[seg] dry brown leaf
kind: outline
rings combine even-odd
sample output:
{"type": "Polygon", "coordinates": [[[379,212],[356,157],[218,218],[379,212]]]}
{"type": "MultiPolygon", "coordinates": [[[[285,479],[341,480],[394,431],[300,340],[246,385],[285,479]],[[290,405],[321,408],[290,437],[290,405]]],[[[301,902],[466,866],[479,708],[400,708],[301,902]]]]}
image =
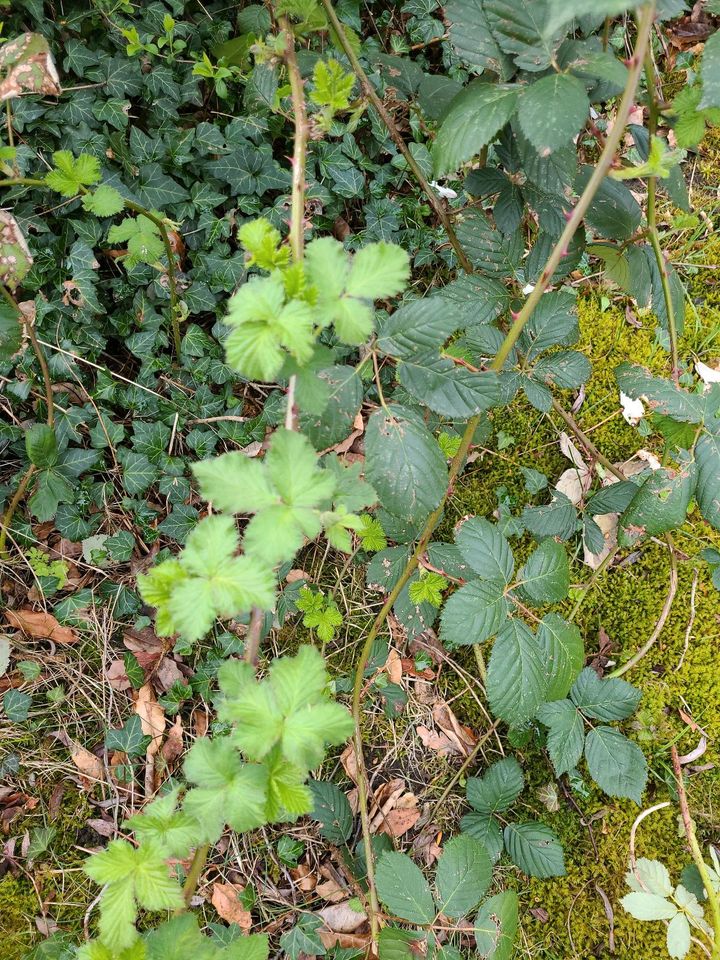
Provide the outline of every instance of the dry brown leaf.
{"type": "Polygon", "coordinates": [[[25,92],[59,95],[61,91],[58,73],[47,41],[41,34],[27,32],[5,43],[0,54],[0,71],[4,72],[0,86],[0,101],[16,97],[25,92]]]}
{"type": "Polygon", "coordinates": [[[165,761],[169,766],[183,754],[183,728],[180,714],[178,714],[175,721],[168,731],[165,742],[162,747],[161,754],[165,761]]]}
{"type": "Polygon", "coordinates": [[[86,825],[92,828],[95,832],[104,837],[109,838],[114,836],[116,832],[116,826],[113,821],[101,819],[90,819],[85,821],[86,825]]]}
{"type": "Polygon", "coordinates": [[[154,669],[164,652],[163,642],[158,638],[150,627],[146,627],[140,630],[128,630],[123,633],[123,645],[134,654],[140,665],[146,671],[154,669]]]}
{"type": "Polygon", "coordinates": [[[321,917],[327,927],[332,931],[340,933],[354,933],[367,919],[367,914],[363,911],[358,912],[350,905],[351,901],[347,900],[321,909],[317,911],[317,916],[321,917]]]}
{"type": "Polygon", "coordinates": [[[289,870],[289,874],[299,889],[304,892],[309,892],[314,891],[317,885],[317,878],[311,870],[310,866],[306,864],[299,864],[297,867],[289,870]]]}
{"type": "Polygon", "coordinates": [[[444,756],[452,755],[458,753],[458,749],[457,744],[451,741],[445,734],[432,731],[424,725],[417,725],[416,731],[421,741],[426,748],[435,751],[444,756]]]}
{"type": "Polygon", "coordinates": [[[286,582],[291,584],[301,580],[305,580],[310,581],[311,579],[310,575],[301,569],[291,569],[286,576],[286,582]]]}
{"type": "Polygon", "coordinates": [[[153,681],[156,688],[163,692],[167,692],[173,685],[177,681],[185,681],[184,676],[175,660],[170,657],[165,656],[160,659],[158,666],[153,675],[153,681]]]}
{"type": "Polygon", "coordinates": [[[143,734],[152,738],[147,750],[147,756],[154,756],[160,748],[164,731],[166,727],[166,720],[163,708],[156,700],[154,690],[150,684],[146,683],[138,691],[134,706],[135,713],[140,717],[143,734]]]}
{"type": "Polygon", "coordinates": [[[370,934],[339,933],[334,931],[318,929],[318,935],[325,948],[329,950],[336,946],[345,949],[365,949],[370,943],[370,934]]]}
{"type": "Polygon", "coordinates": [[[238,898],[245,888],[236,884],[214,882],[212,889],[211,902],[221,918],[229,923],[236,923],[243,931],[248,931],[252,925],[251,912],[245,909],[238,898]]]}
{"type": "Polygon", "coordinates": [[[402,661],[400,655],[395,649],[391,649],[388,654],[384,667],[389,679],[393,684],[400,685],[402,680],[403,670],[402,661]]]}
{"type": "Polygon", "coordinates": [[[353,745],[351,742],[345,749],[341,755],[340,759],[343,767],[347,775],[353,782],[357,783],[358,772],[357,759],[353,745]]]}
{"type": "Polygon", "coordinates": [[[125,691],[131,689],[131,683],[127,676],[125,665],[123,660],[114,660],[109,666],[106,671],[106,678],[113,689],[120,691],[125,691]]]}
{"type": "Polygon", "coordinates": [[[96,782],[104,779],[104,768],[101,760],[88,750],[79,744],[73,741],[69,741],[68,744],[72,761],[86,780],[86,783],[92,786],[96,782]]]}
{"type": "Polygon", "coordinates": [[[334,879],[331,878],[318,884],[315,890],[316,895],[323,899],[331,903],[337,903],[347,897],[347,889],[334,879]]]}
{"type": "Polygon", "coordinates": [[[38,639],[47,639],[59,644],[75,644],[79,639],[78,633],[71,627],[62,626],[52,614],[42,611],[34,611],[30,609],[12,610],[4,611],[7,622],[15,628],[20,630],[28,636],[38,639]]]}
{"type": "Polygon", "coordinates": [[[397,838],[401,837],[411,829],[419,819],[421,815],[420,809],[416,807],[411,807],[407,808],[400,808],[390,811],[385,818],[384,824],[380,831],[393,836],[397,838]]]}
{"type": "Polygon", "coordinates": [[[434,722],[450,741],[456,744],[457,751],[460,755],[469,756],[477,742],[477,738],[470,728],[459,723],[455,715],[447,703],[443,701],[438,701],[433,708],[432,714],[434,722]]]}

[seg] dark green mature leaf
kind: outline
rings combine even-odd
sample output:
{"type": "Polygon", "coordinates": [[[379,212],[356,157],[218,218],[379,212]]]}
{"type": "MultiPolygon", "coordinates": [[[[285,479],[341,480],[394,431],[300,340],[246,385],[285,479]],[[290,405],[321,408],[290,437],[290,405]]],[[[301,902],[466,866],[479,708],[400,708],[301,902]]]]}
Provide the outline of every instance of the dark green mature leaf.
{"type": "Polygon", "coordinates": [[[566,31],[557,31],[553,34],[546,30],[547,12],[547,0],[534,0],[531,4],[518,0],[484,0],[484,8],[493,34],[502,50],[513,58],[518,67],[529,72],[545,71],[554,61],[556,52],[565,36],[566,31]]]}
{"type": "Polygon", "coordinates": [[[543,878],[565,875],[564,852],[561,844],[551,829],[545,825],[537,822],[529,822],[520,824],[508,824],[504,831],[505,846],[509,855],[515,864],[528,875],[543,878]]]}
{"type": "Polygon", "coordinates": [[[577,527],[577,512],[571,501],[563,494],[555,490],[553,494],[553,499],[549,504],[535,507],[525,507],[522,514],[522,520],[526,529],[538,539],[549,537],[554,537],[564,540],[570,539],[577,527]]]}
{"type": "Polygon", "coordinates": [[[508,757],[492,764],[481,777],[469,777],[467,783],[467,800],[477,813],[488,816],[507,810],[518,798],[524,787],[524,780],[522,770],[517,760],[513,757],[508,757]]]}
{"type": "Polygon", "coordinates": [[[412,960],[415,956],[415,950],[424,946],[425,942],[423,935],[415,931],[405,930],[389,925],[381,928],[378,940],[378,952],[379,960],[412,960]]]}
{"type": "Polygon", "coordinates": [[[484,518],[472,517],[462,523],[456,532],[455,539],[458,550],[469,566],[483,579],[510,582],[514,569],[514,557],[508,541],[496,526],[484,518]]]}
{"type": "Polygon", "coordinates": [[[462,587],[454,593],[446,603],[441,617],[440,636],[442,642],[451,646],[469,645],[486,641],[495,635],[507,616],[509,606],[504,594],[506,584],[502,581],[475,581],[462,587]]]}
{"type": "Polygon", "coordinates": [[[33,465],[41,469],[49,468],[56,464],[58,459],[58,451],[57,440],[54,429],[46,424],[37,423],[32,425],[25,433],[25,445],[28,458],[33,465]]]}
{"type": "Polygon", "coordinates": [[[644,756],[639,747],[613,728],[605,726],[594,728],[588,735],[585,744],[585,757],[590,775],[602,790],[613,797],[628,797],[640,805],[647,780],[647,764],[644,756]]]}
{"type": "Polygon", "coordinates": [[[663,468],[651,472],[619,519],[618,543],[621,547],[630,546],[646,536],[657,536],[679,527],[684,523],[689,505],[695,490],[696,480],[695,463],[691,460],[687,460],[677,469],[663,468]]]}
{"type": "Polygon", "coordinates": [[[6,361],[19,351],[22,343],[21,328],[17,312],[8,304],[3,301],[0,305],[0,361],[6,361]]]}
{"type": "Polygon", "coordinates": [[[403,572],[409,558],[409,549],[403,545],[388,548],[376,553],[368,565],[366,572],[366,582],[369,588],[379,588],[388,593],[394,588],[403,572]]]}
{"type": "Polygon", "coordinates": [[[597,18],[610,17],[640,5],[641,0],[549,0],[549,7],[547,29],[555,29],[567,23],[574,18],[578,18],[586,16],[592,16],[597,18]]]}
{"type": "Polygon", "coordinates": [[[518,107],[518,120],[524,134],[540,155],[546,156],[563,147],[581,130],[589,115],[589,103],[584,84],[578,79],[568,74],[558,74],[554,73],[528,86],[520,99],[518,107]]]}
{"type": "Polygon", "coordinates": [[[397,374],[399,381],[412,396],[435,412],[448,417],[465,420],[498,404],[500,399],[497,375],[490,371],[476,373],[436,353],[427,352],[407,358],[398,365],[397,374]]]}
{"type": "Polygon", "coordinates": [[[134,713],[121,729],[108,729],[105,739],[105,748],[111,751],[116,750],[123,752],[129,757],[134,757],[144,755],[151,738],[143,733],[140,717],[134,713]]]}
{"type": "Polygon", "coordinates": [[[571,350],[563,350],[541,357],[535,367],[533,376],[549,386],[553,386],[563,389],[576,389],[588,381],[592,373],[592,367],[589,360],[580,352],[571,350]]]}
{"type": "Polygon", "coordinates": [[[461,165],[478,155],[483,148],[488,145],[514,114],[519,88],[513,85],[492,84],[479,79],[470,83],[453,101],[441,127],[433,146],[434,174],[439,177],[455,172],[461,165]]]}
{"type": "Polygon", "coordinates": [[[584,721],[581,714],[570,700],[564,699],[543,704],[537,714],[539,720],[548,727],[547,742],[548,752],[556,774],[560,776],[576,767],[582,755],[585,737],[584,721]]]}
{"type": "Polygon", "coordinates": [[[693,394],[674,385],[671,380],[654,376],[646,368],[624,361],[614,371],[619,389],[635,400],[640,397],[647,398],[647,406],[653,411],[670,417],[681,422],[694,423],[701,423],[705,417],[707,405],[704,397],[699,394],[693,394]]]}
{"type": "Polygon", "coordinates": [[[701,64],[702,98],[699,105],[699,109],[720,108],[720,31],[716,31],[705,43],[701,64]]]}
{"type": "Polygon", "coordinates": [[[392,408],[391,414],[381,410],[374,413],[369,420],[366,432],[366,474],[384,507],[398,517],[409,519],[427,516],[440,502],[446,490],[448,479],[447,466],[441,450],[430,432],[418,422],[404,419],[401,408],[392,408]]]}
{"type": "Polygon", "coordinates": [[[490,25],[481,0],[450,0],[445,6],[445,14],[450,23],[450,42],[460,58],[479,73],[488,70],[506,79],[512,72],[511,60],[502,52],[490,29],[490,25]]]}
{"type": "MultiPolygon", "coordinates": [[[[642,210],[627,186],[621,182],[606,176],[595,194],[586,213],[586,219],[595,232],[603,237],[618,240],[629,239],[639,227],[642,221],[642,210]]],[[[593,172],[593,168],[583,166],[575,182],[575,191],[581,194],[593,172]]]]}
{"type": "Polygon", "coordinates": [[[629,480],[614,483],[602,488],[587,501],[586,512],[591,515],[601,515],[609,513],[621,513],[629,504],[637,493],[638,485],[629,480]]]}
{"type": "Polygon", "coordinates": [[[405,854],[393,852],[383,853],[377,864],[375,880],[379,897],[390,911],[397,916],[412,923],[427,924],[434,920],[436,913],[432,895],[429,885],[417,865],[405,854]]]}
{"type": "Polygon", "coordinates": [[[310,779],[307,783],[313,798],[313,809],[309,816],[319,823],[319,833],[333,844],[341,844],[347,841],[352,833],[353,825],[353,816],[347,797],[334,783],[327,781],[318,781],[310,779]]]}
{"type": "Polygon", "coordinates": [[[512,957],[518,924],[518,898],[515,891],[507,890],[490,898],[482,904],[475,919],[474,929],[478,957],[482,960],[508,960],[512,957]]]}
{"type": "Polygon", "coordinates": [[[574,703],[586,716],[606,722],[622,720],[634,713],[641,699],[641,691],[629,683],[619,678],[601,679],[593,669],[588,667],[581,672],[570,692],[570,697],[574,703]]]}
{"type": "Polygon", "coordinates": [[[461,92],[462,86],[456,81],[446,76],[440,75],[426,75],[420,84],[417,93],[419,103],[424,113],[432,120],[442,120],[446,115],[454,98],[461,92]]]}
{"type": "Polygon", "coordinates": [[[453,838],[445,846],[437,864],[436,882],[438,893],[438,910],[448,917],[462,917],[477,905],[489,886],[492,878],[492,865],[489,855],[481,843],[469,836],[460,835],[453,838]]]}
{"type": "Polygon", "coordinates": [[[697,478],[695,494],[699,508],[705,520],[720,531],[720,435],[704,433],[699,439],[695,448],[695,455],[697,478]]]}
{"type": "Polygon", "coordinates": [[[512,725],[518,725],[532,718],[545,698],[547,680],[541,650],[533,633],[525,623],[517,619],[510,619],[499,631],[494,643],[488,667],[486,688],[489,705],[494,715],[512,725]]]}
{"type": "Polygon", "coordinates": [[[568,622],[556,613],[550,613],[543,618],[537,630],[537,641],[542,651],[548,677],[546,696],[547,700],[558,700],[565,697],[583,665],[584,659],[584,646],[581,634],[577,626],[568,622]]]}
{"type": "Polygon", "coordinates": [[[524,330],[520,341],[521,347],[529,360],[533,360],[546,350],[554,346],[569,346],[576,342],[579,335],[577,317],[575,312],[576,302],[575,294],[567,291],[558,291],[546,294],[541,298],[524,330]]]}
{"type": "Polygon", "coordinates": [[[456,232],[459,240],[473,264],[483,272],[505,277],[514,275],[519,267],[523,253],[523,240],[519,231],[507,235],[493,228],[482,211],[474,209],[464,213],[457,223],[456,232]]]}
{"type": "Polygon", "coordinates": [[[460,826],[462,831],[480,842],[484,847],[493,863],[497,862],[501,855],[504,847],[502,832],[497,820],[491,815],[472,812],[462,817],[460,826]]]}
{"type": "Polygon", "coordinates": [[[376,346],[384,353],[400,358],[409,357],[428,350],[439,349],[455,330],[464,325],[464,319],[455,307],[435,296],[416,300],[402,306],[387,319],[381,322],[376,346]]]}
{"type": "Polygon", "coordinates": [[[454,280],[442,287],[436,296],[442,301],[450,301],[451,307],[444,303],[438,304],[435,298],[431,299],[436,308],[441,307],[440,314],[445,315],[451,310],[458,312],[458,327],[471,328],[486,324],[497,318],[508,308],[509,302],[508,292],[503,283],[499,280],[477,274],[469,274],[454,280]]]}
{"type": "Polygon", "coordinates": [[[551,539],[546,539],[534,551],[518,575],[521,593],[535,605],[557,602],[566,598],[570,583],[568,557],[562,545],[551,539]]]}

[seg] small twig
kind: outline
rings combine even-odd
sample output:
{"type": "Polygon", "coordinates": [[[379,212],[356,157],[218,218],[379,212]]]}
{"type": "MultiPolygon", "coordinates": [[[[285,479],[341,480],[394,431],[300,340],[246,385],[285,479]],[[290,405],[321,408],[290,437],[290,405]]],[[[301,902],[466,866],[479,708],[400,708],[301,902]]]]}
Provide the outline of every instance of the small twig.
{"type": "Polygon", "coordinates": [[[30,481],[34,475],[36,470],[35,466],[31,464],[21,479],[17,489],[4,514],[0,523],[0,560],[5,557],[7,537],[14,514],[25,492],[30,481]]]}
{"type": "Polygon", "coordinates": [[[675,668],[675,672],[679,671],[683,665],[684,659],[687,654],[691,637],[696,614],[696,595],[699,576],[699,570],[695,568],[691,590],[690,605],[690,618],[685,633],[683,650],[678,663],[675,668]]]}
{"type": "Polygon", "coordinates": [[[650,637],[629,661],[617,668],[607,676],[612,677],[620,677],[635,667],[645,656],[653,646],[659,637],[664,627],[668,617],[677,591],[678,581],[677,562],[673,543],[669,533],[664,536],[668,547],[670,561],[670,581],[668,591],[660,616],[650,637]]]}

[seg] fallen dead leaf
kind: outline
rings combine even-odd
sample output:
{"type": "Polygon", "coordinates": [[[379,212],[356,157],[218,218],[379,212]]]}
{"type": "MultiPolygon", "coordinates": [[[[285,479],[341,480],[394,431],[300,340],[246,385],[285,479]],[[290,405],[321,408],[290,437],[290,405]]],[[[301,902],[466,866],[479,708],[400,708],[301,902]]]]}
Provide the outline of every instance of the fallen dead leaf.
{"type": "Polygon", "coordinates": [[[456,752],[461,755],[469,756],[477,742],[477,738],[470,728],[461,724],[447,703],[443,701],[438,701],[433,708],[432,713],[434,722],[450,741],[456,745],[456,752]]]}
{"type": "Polygon", "coordinates": [[[388,654],[384,667],[390,681],[398,686],[402,680],[403,670],[401,657],[395,649],[391,649],[388,654]]]}
{"type": "Polygon", "coordinates": [[[140,717],[143,734],[152,738],[147,750],[147,756],[154,756],[160,748],[164,731],[166,727],[166,720],[163,708],[156,700],[154,691],[150,683],[145,683],[138,692],[134,707],[135,713],[140,717]]]}
{"type": "Polygon", "coordinates": [[[347,775],[353,782],[357,783],[358,772],[357,759],[354,747],[350,742],[341,755],[340,758],[342,765],[347,775]]]}
{"type": "Polygon", "coordinates": [[[79,635],[73,628],[61,625],[52,614],[42,611],[34,611],[30,609],[23,609],[19,610],[5,610],[5,618],[10,625],[20,630],[28,636],[38,639],[47,639],[59,644],[73,644],[79,640],[79,635]]]}
{"type": "Polygon", "coordinates": [[[290,869],[289,873],[299,890],[306,892],[314,891],[317,885],[317,878],[308,864],[301,863],[295,868],[290,869]]]}
{"type": "Polygon", "coordinates": [[[212,890],[211,901],[219,916],[228,923],[236,923],[243,931],[248,931],[253,923],[250,911],[246,910],[238,898],[245,888],[236,884],[214,882],[212,890]]]}
{"type": "Polygon", "coordinates": [[[162,640],[156,636],[152,628],[146,627],[140,630],[128,630],[123,633],[123,642],[125,647],[134,654],[140,665],[144,670],[149,671],[153,670],[164,653],[164,648],[162,640]]]}
{"type": "Polygon", "coordinates": [[[335,880],[331,878],[318,884],[315,890],[316,895],[325,900],[331,903],[337,903],[342,900],[347,896],[347,889],[335,880]]]}
{"type": "Polygon", "coordinates": [[[334,931],[319,929],[318,935],[325,948],[329,950],[336,946],[344,949],[355,950],[366,948],[370,942],[370,934],[339,933],[334,931]]]}
{"type": "Polygon", "coordinates": [[[95,832],[104,837],[109,838],[114,836],[116,832],[116,827],[113,821],[101,819],[90,819],[86,821],[86,825],[92,828],[95,832]]]}
{"type": "Polygon", "coordinates": [[[340,933],[354,933],[367,919],[367,914],[363,911],[358,912],[350,905],[351,901],[347,900],[321,909],[317,912],[317,916],[321,917],[327,927],[332,931],[340,933]]]}
{"type": "Polygon", "coordinates": [[[114,660],[108,667],[106,671],[106,677],[112,688],[118,691],[125,691],[131,689],[131,683],[127,676],[125,665],[123,660],[114,660]]]}
{"type": "Polygon", "coordinates": [[[101,760],[88,750],[79,744],[73,741],[69,741],[69,745],[70,755],[73,762],[85,779],[85,784],[91,789],[95,782],[100,781],[104,779],[104,768],[101,760]]]}
{"type": "Polygon", "coordinates": [[[183,743],[183,728],[180,714],[178,714],[175,721],[168,731],[166,739],[161,750],[161,755],[169,767],[181,756],[184,748],[183,743]]]}
{"type": "Polygon", "coordinates": [[[154,686],[162,692],[167,692],[173,685],[177,681],[186,682],[185,678],[175,660],[170,657],[165,656],[160,659],[158,666],[153,675],[154,686]]]}

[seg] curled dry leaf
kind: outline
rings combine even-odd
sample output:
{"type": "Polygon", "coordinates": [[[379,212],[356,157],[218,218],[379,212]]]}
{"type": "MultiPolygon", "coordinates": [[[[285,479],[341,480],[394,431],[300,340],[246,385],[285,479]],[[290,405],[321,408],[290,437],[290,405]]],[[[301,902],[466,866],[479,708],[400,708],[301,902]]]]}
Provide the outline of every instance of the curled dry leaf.
{"type": "Polygon", "coordinates": [[[370,934],[342,933],[334,931],[319,929],[318,935],[324,947],[329,950],[335,947],[351,950],[364,950],[370,945],[370,934]]]}
{"type": "Polygon", "coordinates": [[[244,908],[239,898],[245,888],[236,884],[214,882],[212,889],[211,902],[220,917],[228,923],[236,923],[243,931],[248,931],[252,925],[251,913],[244,908]]]}
{"type": "Polygon", "coordinates": [[[318,884],[315,890],[316,895],[325,900],[331,903],[337,903],[347,897],[347,889],[340,884],[337,880],[331,878],[318,884]]]}
{"type": "Polygon", "coordinates": [[[151,685],[146,683],[138,691],[134,706],[135,713],[140,717],[143,734],[152,738],[147,750],[148,757],[156,754],[160,748],[164,731],[166,726],[166,720],[163,708],[156,700],[154,691],[151,685]]]}
{"type": "Polygon", "coordinates": [[[95,783],[104,779],[104,768],[101,760],[87,749],[74,741],[67,740],[71,759],[81,774],[83,785],[86,789],[92,789],[95,783]]]}
{"type": "Polygon", "coordinates": [[[434,705],[432,712],[434,722],[455,747],[455,751],[460,755],[469,756],[477,742],[477,738],[470,728],[461,724],[448,704],[441,700],[434,705]]]}
{"type": "Polygon", "coordinates": [[[321,917],[327,927],[332,931],[340,933],[354,933],[367,919],[367,914],[363,911],[358,911],[351,906],[352,901],[347,900],[340,903],[336,903],[317,911],[317,916],[321,917]]]}
{"type": "Polygon", "coordinates": [[[168,731],[167,736],[161,750],[161,755],[169,767],[183,754],[183,728],[180,714],[178,714],[175,721],[168,731]]]}
{"type": "Polygon", "coordinates": [[[318,879],[308,864],[302,863],[295,868],[289,870],[289,874],[300,891],[307,892],[311,892],[315,890],[318,879]]]}
{"type": "Polygon", "coordinates": [[[5,610],[5,619],[13,627],[20,630],[28,636],[38,639],[46,639],[58,644],[72,644],[78,641],[79,635],[73,628],[61,625],[52,614],[42,611],[34,611],[30,609],[23,609],[19,610],[5,610]]]}

